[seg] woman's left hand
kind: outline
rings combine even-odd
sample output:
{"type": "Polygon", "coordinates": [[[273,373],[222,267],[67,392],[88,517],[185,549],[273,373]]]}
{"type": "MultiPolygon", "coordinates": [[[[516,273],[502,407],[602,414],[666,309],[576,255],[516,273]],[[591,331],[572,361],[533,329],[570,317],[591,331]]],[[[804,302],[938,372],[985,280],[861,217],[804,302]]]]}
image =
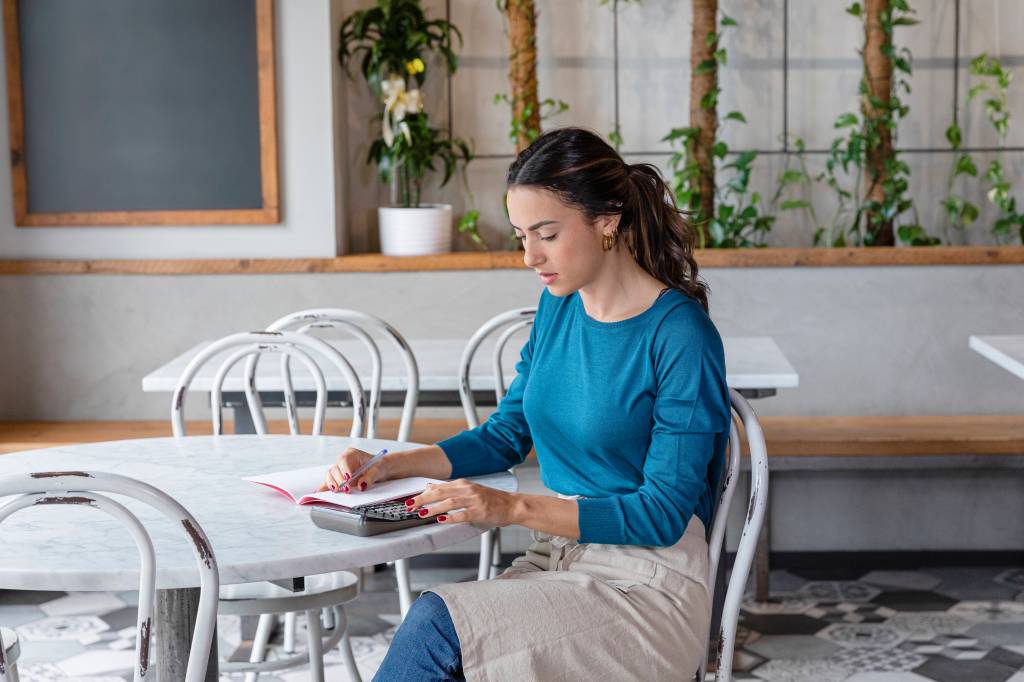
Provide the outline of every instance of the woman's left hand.
{"type": "Polygon", "coordinates": [[[514,494],[488,487],[463,479],[438,484],[428,484],[424,492],[406,501],[406,507],[413,511],[418,511],[422,517],[436,517],[438,522],[447,523],[470,522],[500,527],[511,524],[515,498],[514,494]]]}

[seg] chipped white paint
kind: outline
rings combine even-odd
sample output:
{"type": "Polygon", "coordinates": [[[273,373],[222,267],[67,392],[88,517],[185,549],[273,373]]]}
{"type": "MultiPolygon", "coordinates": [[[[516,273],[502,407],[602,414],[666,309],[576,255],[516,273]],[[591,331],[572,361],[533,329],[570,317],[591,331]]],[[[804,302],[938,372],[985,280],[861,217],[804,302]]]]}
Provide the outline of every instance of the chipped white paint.
{"type": "MultiPolygon", "coordinates": [[[[208,660],[216,624],[219,578],[216,558],[209,539],[197,520],[179,503],[156,487],[122,475],[93,471],[36,471],[0,476],[0,497],[13,496],[0,510],[0,524],[17,511],[39,507],[87,506],[104,512],[128,530],[137,550],[139,568],[136,654],[134,665],[134,681],[141,682],[146,679],[150,666],[156,588],[155,549],[149,534],[137,516],[125,506],[101,493],[113,493],[137,500],[158,511],[181,535],[183,530],[192,551],[200,582],[200,595],[185,682],[200,682],[206,678],[208,660]]],[[[82,520],[79,512],[77,523],[64,525],[68,534],[81,535],[81,529],[89,526],[92,519],[82,520]]],[[[100,545],[83,545],[83,550],[95,553],[104,551],[100,545]]],[[[36,541],[47,542],[47,536],[41,535],[36,541]]]]}
{"type": "MultiPolygon", "coordinates": [[[[731,682],[733,658],[736,641],[736,632],[743,595],[756,550],[757,541],[763,525],[767,506],[769,473],[767,451],[763,433],[756,416],[749,404],[735,389],[730,389],[732,408],[745,430],[751,465],[751,491],[745,520],[726,594],[721,619],[720,631],[716,638],[717,682],[731,682]]],[[[726,520],[739,472],[740,444],[736,426],[733,422],[730,429],[730,443],[723,478],[724,486],[712,525],[711,541],[709,545],[710,569],[709,584],[713,592],[718,565],[723,544],[726,520]]],[[[697,678],[704,680],[705,668],[702,664],[697,678]]]]}

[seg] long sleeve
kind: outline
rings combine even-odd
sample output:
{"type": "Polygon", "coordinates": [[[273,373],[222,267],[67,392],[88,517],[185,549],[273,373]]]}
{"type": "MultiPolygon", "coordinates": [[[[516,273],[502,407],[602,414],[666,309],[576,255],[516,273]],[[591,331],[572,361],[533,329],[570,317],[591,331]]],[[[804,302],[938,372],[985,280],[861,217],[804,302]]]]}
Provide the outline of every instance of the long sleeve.
{"type": "Polygon", "coordinates": [[[681,332],[663,334],[652,350],[657,381],[651,437],[643,465],[643,482],[634,493],[578,500],[581,542],[667,546],[678,542],[694,512],[700,511],[704,518],[710,517],[722,464],[720,460],[728,430],[729,410],[723,352],[718,334],[701,334],[692,328],[681,332]]]}
{"type": "Polygon", "coordinates": [[[528,382],[538,325],[534,323],[528,340],[520,352],[520,359],[515,366],[517,374],[497,409],[488,420],[474,429],[464,431],[438,443],[452,464],[452,478],[482,475],[502,471],[522,462],[534,446],[523,408],[523,395],[528,382]]]}

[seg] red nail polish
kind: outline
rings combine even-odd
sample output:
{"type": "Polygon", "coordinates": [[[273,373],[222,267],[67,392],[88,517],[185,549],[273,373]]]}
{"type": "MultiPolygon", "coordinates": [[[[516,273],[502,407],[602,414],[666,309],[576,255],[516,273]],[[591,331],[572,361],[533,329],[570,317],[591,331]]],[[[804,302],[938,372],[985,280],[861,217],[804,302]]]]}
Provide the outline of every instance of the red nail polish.
{"type": "Polygon", "coordinates": [[[343,476],[343,480],[349,480],[350,476],[350,474],[349,473],[345,473],[343,476]]]}
{"type": "Polygon", "coordinates": [[[422,517],[426,517],[428,513],[428,510],[424,509],[420,509],[422,510],[419,510],[418,514],[422,519],[422,517]]]}
{"type": "Polygon", "coordinates": [[[367,487],[367,483],[364,481],[359,484],[359,487],[361,491],[366,489],[367,487]]]}
{"type": "Polygon", "coordinates": [[[447,520],[447,516],[442,514],[443,515],[438,516],[437,519],[438,522],[444,522],[447,520]]]}
{"type": "Polygon", "coordinates": [[[407,506],[411,506],[414,504],[414,500],[411,498],[406,500],[405,500],[404,504],[407,506]]]}
{"type": "Polygon", "coordinates": [[[349,487],[347,486],[345,486],[341,488],[341,492],[344,493],[348,493],[349,491],[349,487]]]}
{"type": "Polygon", "coordinates": [[[336,485],[332,483],[329,487],[332,492],[336,492],[337,487],[336,485]]]}

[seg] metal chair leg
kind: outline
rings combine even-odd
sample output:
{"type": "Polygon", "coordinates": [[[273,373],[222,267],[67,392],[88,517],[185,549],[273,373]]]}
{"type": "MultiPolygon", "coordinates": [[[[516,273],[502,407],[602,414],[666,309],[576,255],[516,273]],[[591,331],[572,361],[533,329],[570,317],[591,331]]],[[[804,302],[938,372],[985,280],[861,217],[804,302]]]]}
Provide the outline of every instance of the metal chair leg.
{"type": "Polygon", "coordinates": [[[402,559],[395,562],[396,579],[397,579],[400,604],[400,614],[403,620],[411,606],[412,600],[412,596],[410,584],[410,571],[408,559],[402,559]]]}
{"type": "Polygon", "coordinates": [[[283,649],[285,653],[294,654],[296,650],[295,641],[295,636],[297,617],[297,613],[292,612],[285,614],[284,620],[283,649]]]}
{"type": "MultiPolygon", "coordinates": [[[[249,661],[251,662],[261,662],[264,660],[271,633],[276,618],[274,614],[260,614],[256,632],[253,641],[253,646],[249,661]]],[[[250,673],[246,673],[245,682],[256,682],[260,673],[254,672],[250,673]]]]}
{"type": "Polygon", "coordinates": [[[501,528],[496,528],[492,531],[494,534],[493,550],[491,558],[491,564],[489,570],[489,578],[491,579],[495,578],[498,574],[501,563],[501,528]]]}
{"type": "Polygon", "coordinates": [[[481,546],[478,571],[478,580],[485,580],[489,578],[490,574],[490,565],[493,552],[496,528],[485,532],[481,536],[481,546]]]}
{"type": "Polygon", "coordinates": [[[348,620],[343,606],[337,606],[332,609],[336,626],[343,629],[343,633],[339,645],[349,676],[350,682],[363,682],[355,660],[348,632],[348,620]]]}
{"type": "Polygon", "coordinates": [[[324,665],[320,621],[320,609],[306,610],[308,651],[310,670],[310,678],[312,682],[324,682],[324,665]]]}

